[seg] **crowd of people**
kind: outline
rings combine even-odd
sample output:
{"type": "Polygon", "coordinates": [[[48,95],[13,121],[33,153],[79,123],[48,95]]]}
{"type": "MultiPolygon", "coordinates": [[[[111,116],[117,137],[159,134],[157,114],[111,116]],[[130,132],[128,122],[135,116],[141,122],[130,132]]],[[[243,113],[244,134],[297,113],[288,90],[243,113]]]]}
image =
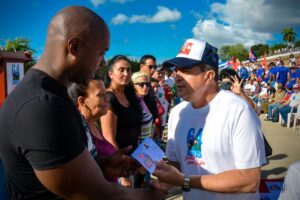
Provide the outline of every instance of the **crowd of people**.
{"type": "Polygon", "coordinates": [[[116,55],[106,63],[108,70],[103,78],[97,74],[99,67],[104,62],[104,55],[110,46],[110,35],[108,27],[101,17],[89,9],[79,6],[71,6],[62,10],[53,17],[48,28],[45,51],[35,66],[27,72],[23,80],[7,98],[0,111],[0,155],[5,171],[7,191],[10,199],[164,199],[167,192],[172,186],[182,186],[184,199],[259,199],[258,187],[260,182],[261,168],[266,162],[264,142],[258,114],[263,111],[268,114],[267,120],[276,120],[274,115],[280,113],[286,124],[286,114],[300,102],[298,79],[300,84],[300,72],[292,61],[290,68],[285,68],[282,59],[263,68],[259,63],[249,67],[242,64],[238,72],[227,68],[219,73],[217,48],[206,42],[193,39],[186,40],[177,56],[158,66],[154,55],[145,55],[140,58],[139,71],[132,72],[129,59],[123,55],[116,55]],[[168,123],[168,132],[166,150],[166,159],[159,162],[153,175],[157,177],[157,181],[153,182],[150,173],[129,156],[145,138],[152,138],[159,146],[164,140],[163,131],[168,123]]]}
{"type": "MultiPolygon", "coordinates": [[[[299,92],[300,82],[300,58],[296,59],[293,54],[291,54],[289,60],[285,63],[280,57],[269,62],[268,65],[263,67],[260,63],[247,63],[246,66],[243,62],[237,71],[238,75],[243,79],[241,86],[242,89],[247,96],[251,98],[254,104],[254,108],[258,114],[264,113],[266,116],[266,121],[278,122],[281,117],[283,119],[282,126],[286,128],[288,121],[288,115],[291,111],[296,112],[297,108],[300,103],[300,96],[299,92]]],[[[233,82],[232,80],[228,87],[230,88],[233,82]]]]}

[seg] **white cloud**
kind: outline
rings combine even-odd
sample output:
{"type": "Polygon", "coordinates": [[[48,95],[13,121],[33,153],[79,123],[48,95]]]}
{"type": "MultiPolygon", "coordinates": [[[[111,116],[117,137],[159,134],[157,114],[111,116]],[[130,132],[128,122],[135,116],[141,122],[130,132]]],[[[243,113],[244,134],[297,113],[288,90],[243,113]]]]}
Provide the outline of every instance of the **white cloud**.
{"type": "Polygon", "coordinates": [[[181,18],[181,14],[177,9],[171,10],[166,7],[160,6],[158,6],[158,11],[154,16],[150,18],[148,23],[157,23],[171,21],[176,21],[181,18]]]}
{"type": "Polygon", "coordinates": [[[280,32],[287,27],[294,27],[300,25],[299,3],[295,0],[285,0],[283,3],[282,0],[257,0],[253,1],[243,0],[228,0],[224,3],[215,3],[211,4],[209,17],[205,19],[199,19],[192,30],[194,37],[197,38],[208,41],[214,45],[219,46],[226,44],[232,44],[241,43],[247,46],[249,46],[260,43],[266,43],[267,40],[271,40],[273,32],[280,32]]]}
{"type": "Polygon", "coordinates": [[[106,0],[90,0],[90,1],[94,6],[95,7],[97,8],[100,4],[105,4],[106,0]]]}
{"type": "Polygon", "coordinates": [[[193,10],[192,11],[191,9],[190,14],[192,14],[194,18],[199,19],[203,18],[203,16],[199,13],[193,10]]]}
{"type": "Polygon", "coordinates": [[[126,22],[127,20],[128,22],[128,17],[126,15],[122,14],[119,14],[115,16],[111,21],[112,24],[115,25],[120,25],[126,22]]]}
{"type": "Polygon", "coordinates": [[[112,19],[111,23],[114,25],[120,25],[126,22],[131,23],[154,23],[173,22],[178,20],[181,18],[181,14],[177,9],[171,10],[169,8],[162,6],[158,6],[157,8],[158,10],[153,16],[149,15],[132,15],[131,17],[127,17],[127,16],[123,14],[119,14],[112,19]]]}
{"type": "Polygon", "coordinates": [[[111,0],[111,2],[125,4],[123,3],[129,2],[134,0],[111,0]]]}
{"type": "Polygon", "coordinates": [[[243,28],[239,26],[231,25],[226,25],[218,23],[216,20],[199,20],[195,26],[192,31],[195,38],[206,41],[210,43],[215,46],[219,47],[223,45],[241,43],[248,47],[258,43],[263,43],[267,40],[272,39],[272,35],[268,33],[263,33],[255,32],[252,30],[247,28],[243,28]]]}
{"type": "Polygon", "coordinates": [[[291,26],[300,25],[300,16],[299,12],[300,6],[299,2],[295,0],[284,0],[286,1],[278,0],[257,0],[253,1],[243,0],[227,0],[226,4],[217,3],[211,4],[211,9],[212,13],[217,15],[221,19],[225,22],[232,24],[239,24],[245,27],[253,29],[255,31],[267,32],[282,31],[282,29],[291,26]]]}

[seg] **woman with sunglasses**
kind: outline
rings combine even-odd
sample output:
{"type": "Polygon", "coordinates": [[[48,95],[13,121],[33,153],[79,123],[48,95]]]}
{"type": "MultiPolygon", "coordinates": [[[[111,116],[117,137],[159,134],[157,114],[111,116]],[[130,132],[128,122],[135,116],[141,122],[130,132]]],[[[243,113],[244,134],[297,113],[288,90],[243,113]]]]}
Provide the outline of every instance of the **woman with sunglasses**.
{"type": "Polygon", "coordinates": [[[141,133],[139,139],[139,143],[140,143],[146,138],[148,138],[152,136],[152,131],[153,131],[152,127],[153,121],[153,117],[149,109],[144,101],[144,96],[148,95],[149,89],[151,85],[150,81],[150,77],[145,73],[141,72],[135,72],[132,76],[131,80],[134,86],[135,91],[137,98],[138,96],[140,107],[141,105],[143,115],[142,119],[141,128],[141,133]]]}
{"type": "MultiPolygon", "coordinates": [[[[144,101],[144,97],[148,94],[150,86],[151,86],[150,79],[149,75],[143,72],[134,72],[131,78],[135,91],[137,98],[138,96],[140,107],[141,105],[143,116],[142,114],[141,131],[139,139],[139,143],[141,143],[144,139],[152,137],[154,129],[153,128],[153,115],[144,101]]],[[[142,168],[135,176],[135,187],[147,187],[148,184],[149,186],[150,180],[150,175],[148,172],[146,173],[145,169],[142,168]]]]}
{"type": "MultiPolygon", "coordinates": [[[[129,146],[133,146],[133,150],[137,147],[138,143],[138,139],[141,131],[142,111],[140,106],[133,87],[130,83],[131,75],[131,68],[129,59],[126,56],[118,55],[111,59],[108,63],[108,67],[109,69],[106,75],[107,95],[108,95],[109,107],[107,113],[100,118],[104,137],[116,148],[119,149],[129,146]]],[[[122,185],[130,187],[131,183],[128,179],[122,178],[121,183],[122,185]]]]}

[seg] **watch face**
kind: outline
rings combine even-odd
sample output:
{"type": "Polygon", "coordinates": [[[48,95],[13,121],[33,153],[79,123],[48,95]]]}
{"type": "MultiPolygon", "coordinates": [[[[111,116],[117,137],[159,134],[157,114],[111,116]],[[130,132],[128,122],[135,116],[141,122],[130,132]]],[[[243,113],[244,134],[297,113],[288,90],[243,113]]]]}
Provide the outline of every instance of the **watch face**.
{"type": "Polygon", "coordinates": [[[182,188],[182,190],[186,192],[190,191],[190,177],[185,175],[184,178],[184,182],[182,188]]]}

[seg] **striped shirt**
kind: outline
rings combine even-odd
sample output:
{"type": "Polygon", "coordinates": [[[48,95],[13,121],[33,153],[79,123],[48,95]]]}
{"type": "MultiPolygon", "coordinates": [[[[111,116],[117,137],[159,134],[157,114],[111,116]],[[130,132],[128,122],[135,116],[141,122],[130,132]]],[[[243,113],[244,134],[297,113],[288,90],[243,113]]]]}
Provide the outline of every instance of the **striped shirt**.
{"type": "Polygon", "coordinates": [[[143,113],[142,117],[141,132],[139,139],[139,144],[146,138],[150,138],[152,134],[152,133],[153,115],[152,115],[144,101],[142,97],[140,100],[140,104],[142,108],[142,113],[143,113]]]}

